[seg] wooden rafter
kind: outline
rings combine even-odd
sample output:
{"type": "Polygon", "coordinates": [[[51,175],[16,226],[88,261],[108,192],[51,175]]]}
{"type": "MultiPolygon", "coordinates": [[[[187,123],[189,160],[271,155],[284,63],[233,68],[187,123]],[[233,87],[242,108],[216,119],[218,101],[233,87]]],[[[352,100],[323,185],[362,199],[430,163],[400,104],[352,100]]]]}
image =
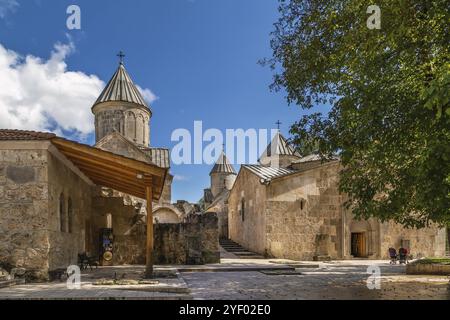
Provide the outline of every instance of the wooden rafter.
{"type": "Polygon", "coordinates": [[[167,169],[158,167],[158,166],[122,156],[103,150],[60,138],[55,138],[51,141],[58,149],[62,153],[80,170],[96,184],[106,187],[144,199],[146,199],[149,186],[152,191],[151,193],[154,200],[158,200],[161,195],[167,173],[167,169]]]}

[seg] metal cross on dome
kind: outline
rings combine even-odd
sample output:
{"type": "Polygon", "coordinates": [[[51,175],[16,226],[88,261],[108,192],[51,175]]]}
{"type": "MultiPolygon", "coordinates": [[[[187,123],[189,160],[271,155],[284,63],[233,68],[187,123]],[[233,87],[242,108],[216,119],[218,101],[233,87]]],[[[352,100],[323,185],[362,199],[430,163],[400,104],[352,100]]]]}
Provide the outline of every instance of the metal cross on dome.
{"type": "Polygon", "coordinates": [[[122,50],[116,55],[119,57],[120,61],[119,60],[120,64],[123,64],[125,56],[126,56],[122,50]]]}
{"type": "Polygon", "coordinates": [[[278,130],[280,130],[280,127],[282,123],[278,120],[275,124],[277,125],[278,130]]]}

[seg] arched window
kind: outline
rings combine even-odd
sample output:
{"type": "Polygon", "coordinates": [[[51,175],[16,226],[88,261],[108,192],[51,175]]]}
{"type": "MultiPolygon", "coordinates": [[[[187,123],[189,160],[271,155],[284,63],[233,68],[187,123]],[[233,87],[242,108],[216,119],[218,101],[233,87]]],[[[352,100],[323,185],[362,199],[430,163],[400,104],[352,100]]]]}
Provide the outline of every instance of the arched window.
{"type": "Polygon", "coordinates": [[[112,229],[112,214],[110,213],[109,212],[106,216],[106,228],[111,229],[112,229]]]}
{"type": "Polygon", "coordinates": [[[69,196],[68,203],[68,232],[71,233],[73,232],[73,226],[74,220],[73,211],[72,200],[69,196]]]}
{"type": "Polygon", "coordinates": [[[131,112],[128,112],[126,116],[125,125],[125,136],[132,141],[135,141],[136,139],[136,119],[135,115],[131,112]]]}
{"type": "Polygon", "coordinates": [[[62,232],[66,232],[67,228],[66,214],[65,207],[65,200],[64,195],[62,192],[59,199],[59,209],[60,227],[60,231],[62,232]]]}
{"type": "Polygon", "coordinates": [[[136,139],[137,143],[142,144],[143,144],[144,138],[144,132],[145,128],[144,123],[144,119],[142,115],[138,115],[137,119],[136,120],[136,139]]]}

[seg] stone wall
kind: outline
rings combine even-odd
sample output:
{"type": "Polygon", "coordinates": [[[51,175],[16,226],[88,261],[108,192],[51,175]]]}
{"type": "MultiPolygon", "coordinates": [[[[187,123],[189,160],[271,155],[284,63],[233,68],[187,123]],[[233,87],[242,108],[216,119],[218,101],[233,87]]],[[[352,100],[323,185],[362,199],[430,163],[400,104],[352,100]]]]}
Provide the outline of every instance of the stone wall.
{"type": "MultiPolygon", "coordinates": [[[[206,214],[202,215],[194,215],[184,223],[154,224],[155,264],[179,264],[219,262],[217,218],[215,214],[206,214]]],[[[95,215],[93,227],[97,236],[94,255],[98,255],[99,244],[98,239],[99,230],[106,227],[107,214],[112,214],[112,227],[114,236],[113,261],[114,265],[139,264],[145,264],[146,234],[146,216],[139,214],[139,210],[133,206],[124,205],[122,198],[96,197],[93,202],[95,215]]]]}
{"type": "Polygon", "coordinates": [[[77,254],[84,249],[85,241],[84,220],[90,216],[90,185],[68,166],[72,165],[61,154],[59,159],[54,155],[59,153],[49,142],[15,142],[0,142],[0,264],[12,267],[26,268],[28,277],[34,279],[48,279],[48,272],[60,268],[65,268],[69,265],[77,262],[77,254]],[[62,193],[65,195],[64,200],[67,228],[69,223],[68,208],[68,198],[72,201],[71,232],[67,229],[60,231],[59,200],[62,193]]]}
{"type": "Polygon", "coordinates": [[[334,259],[341,258],[341,245],[342,231],[341,208],[342,198],[337,188],[337,175],[336,164],[323,166],[316,170],[312,170],[275,180],[268,186],[266,214],[266,242],[267,254],[274,257],[298,260],[312,260],[316,258],[329,258],[334,259]]]}
{"type": "Polygon", "coordinates": [[[266,187],[260,183],[260,179],[255,175],[243,168],[239,174],[231,191],[228,200],[228,220],[229,238],[252,251],[265,255],[266,243],[266,187]],[[244,203],[244,217],[242,214],[242,206],[244,203]]]}
{"type": "Polygon", "coordinates": [[[132,205],[125,205],[123,197],[95,197],[93,201],[93,206],[94,216],[93,223],[94,243],[91,254],[95,256],[99,256],[100,242],[100,229],[107,228],[107,223],[108,215],[111,215],[114,239],[113,254],[113,263],[118,265],[129,264],[140,264],[145,262],[145,241],[146,237],[145,230],[145,216],[141,215],[139,208],[132,205]]]}
{"type": "Polygon", "coordinates": [[[48,235],[48,184],[47,161],[48,155],[47,151],[48,143],[22,143],[0,142],[0,265],[8,269],[13,267],[26,268],[30,277],[45,278],[49,268],[48,261],[49,250],[48,235]],[[27,149],[21,150],[14,150],[21,146],[27,149]]]}
{"type": "Polygon", "coordinates": [[[85,252],[88,245],[86,242],[92,242],[91,238],[86,241],[86,221],[92,220],[92,197],[93,185],[89,183],[84,179],[70,167],[71,163],[66,160],[58,159],[53,153],[49,153],[48,158],[48,195],[49,205],[48,209],[49,225],[48,225],[50,249],[49,256],[49,269],[53,270],[62,268],[66,268],[70,265],[77,264],[79,253],[85,252]],[[65,228],[61,231],[60,200],[62,194],[64,201],[65,228]]]}
{"type": "Polygon", "coordinates": [[[149,124],[151,115],[149,110],[143,107],[138,107],[134,104],[125,102],[112,101],[109,102],[98,104],[93,107],[93,112],[95,116],[96,142],[100,141],[104,137],[109,134],[115,132],[119,132],[131,141],[143,146],[148,146],[150,143],[150,129],[149,124]]]}
{"type": "Polygon", "coordinates": [[[154,254],[155,264],[194,264],[220,263],[218,224],[217,215],[213,213],[207,213],[200,215],[192,215],[185,223],[177,224],[161,224],[155,225],[154,231],[155,239],[155,249],[154,254]]]}
{"type": "Polygon", "coordinates": [[[407,229],[400,225],[390,222],[382,223],[374,218],[358,221],[351,212],[343,208],[347,197],[339,192],[338,187],[340,164],[336,162],[330,162],[319,166],[314,165],[294,174],[274,180],[267,186],[262,185],[257,177],[246,170],[242,169],[229,198],[229,227],[231,239],[251,250],[272,257],[299,260],[328,259],[352,259],[351,250],[352,233],[362,234],[364,238],[363,252],[361,256],[373,259],[388,259],[388,250],[391,246],[397,249],[406,241],[410,243],[411,253],[414,257],[432,256],[444,256],[445,250],[446,231],[434,225],[424,229],[407,229]],[[240,216],[241,200],[245,198],[246,208],[245,220],[240,216]]]}
{"type": "Polygon", "coordinates": [[[381,224],[381,258],[388,259],[388,250],[391,246],[397,249],[401,247],[403,241],[407,240],[410,244],[410,254],[412,254],[414,258],[429,257],[441,257],[445,256],[446,229],[436,226],[432,226],[422,229],[407,229],[398,224],[391,222],[388,222],[381,224]]]}

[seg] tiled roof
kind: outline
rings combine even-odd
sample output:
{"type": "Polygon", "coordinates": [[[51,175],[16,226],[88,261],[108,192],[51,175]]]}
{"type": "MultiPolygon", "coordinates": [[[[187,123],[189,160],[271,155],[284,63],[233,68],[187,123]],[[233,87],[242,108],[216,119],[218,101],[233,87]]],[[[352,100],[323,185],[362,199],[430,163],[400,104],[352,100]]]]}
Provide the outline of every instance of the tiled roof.
{"type": "Polygon", "coordinates": [[[56,135],[52,133],[44,132],[27,131],[17,130],[4,129],[0,129],[0,140],[6,141],[9,140],[13,141],[24,140],[49,140],[56,137],[56,135]]]}
{"type": "Polygon", "coordinates": [[[211,172],[210,171],[210,175],[214,173],[223,173],[236,174],[236,172],[234,168],[229,161],[224,153],[222,152],[215,164],[211,172]]]}
{"type": "Polygon", "coordinates": [[[267,147],[261,158],[265,157],[269,157],[273,155],[272,152],[276,155],[284,155],[299,156],[299,154],[291,147],[287,141],[279,131],[274,137],[267,147]]]}
{"type": "MultiPolygon", "coordinates": [[[[310,154],[310,155],[303,157],[302,158],[298,160],[293,162],[294,163],[303,163],[308,162],[319,161],[323,160],[321,156],[318,154],[310,154]]],[[[328,161],[339,160],[339,157],[337,156],[333,156],[330,158],[324,160],[328,161]]]]}
{"type": "Polygon", "coordinates": [[[298,172],[299,171],[283,168],[267,167],[259,165],[243,165],[243,167],[249,170],[256,175],[262,179],[266,181],[270,181],[276,178],[277,178],[288,175],[298,172]]]}
{"type": "Polygon", "coordinates": [[[112,101],[121,101],[133,103],[149,108],[142,95],[137,88],[126,70],[122,62],[119,67],[95,103],[94,106],[100,103],[112,101]]]}
{"type": "Polygon", "coordinates": [[[151,158],[151,161],[158,166],[162,168],[170,168],[170,154],[168,149],[162,148],[150,148],[144,147],[146,148],[139,148],[141,151],[151,158]]]}

